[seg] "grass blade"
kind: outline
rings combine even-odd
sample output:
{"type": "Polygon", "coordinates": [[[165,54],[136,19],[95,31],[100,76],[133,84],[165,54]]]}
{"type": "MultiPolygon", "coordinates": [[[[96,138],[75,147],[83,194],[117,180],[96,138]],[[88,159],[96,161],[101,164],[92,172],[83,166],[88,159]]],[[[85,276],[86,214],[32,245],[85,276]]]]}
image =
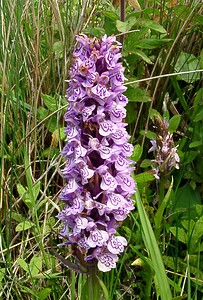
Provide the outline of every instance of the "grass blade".
{"type": "Polygon", "coordinates": [[[147,215],[143,206],[140,196],[139,192],[137,189],[136,195],[137,207],[141,223],[144,236],[144,242],[147,249],[151,258],[157,281],[159,287],[159,291],[161,296],[161,299],[166,300],[171,300],[172,298],[171,290],[170,289],[165,271],[165,270],[161,255],[155,236],[150,223],[147,215]]]}

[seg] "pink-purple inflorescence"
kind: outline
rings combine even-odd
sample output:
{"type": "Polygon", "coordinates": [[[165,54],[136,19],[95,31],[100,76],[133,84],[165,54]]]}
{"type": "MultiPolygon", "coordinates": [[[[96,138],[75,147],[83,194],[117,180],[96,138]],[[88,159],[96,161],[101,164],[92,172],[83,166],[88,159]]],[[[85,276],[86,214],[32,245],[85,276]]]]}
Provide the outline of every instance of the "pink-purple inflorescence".
{"type": "Polygon", "coordinates": [[[153,167],[154,177],[159,180],[161,175],[161,174],[165,176],[169,174],[174,168],[179,169],[179,164],[180,160],[179,156],[177,152],[177,146],[174,146],[174,142],[172,134],[169,131],[169,124],[165,121],[167,120],[162,120],[160,117],[156,116],[155,119],[156,128],[157,136],[156,140],[151,140],[152,147],[150,148],[148,152],[154,152],[155,158],[155,159],[151,161],[154,163],[154,169],[153,167]]]}
{"type": "Polygon", "coordinates": [[[131,197],[135,192],[135,181],[130,177],[133,170],[132,163],[127,157],[131,157],[133,146],[128,142],[129,136],[126,130],[126,125],[123,121],[126,115],[126,109],[124,108],[128,101],[123,92],[127,89],[123,86],[124,76],[124,69],[120,61],[121,55],[120,51],[121,45],[113,36],[109,37],[105,36],[98,40],[89,38],[83,34],[77,37],[78,46],[73,55],[73,65],[70,72],[70,78],[67,96],[69,107],[64,117],[67,124],[65,131],[67,138],[67,142],[62,152],[66,162],[64,170],[62,171],[66,184],[60,195],[60,199],[64,201],[66,205],[58,215],[63,224],[61,235],[67,239],[66,244],[74,244],[84,256],[84,261],[91,263],[97,262],[99,270],[105,272],[115,268],[118,260],[118,254],[123,252],[127,242],[124,237],[116,235],[116,229],[134,207],[131,197]]]}

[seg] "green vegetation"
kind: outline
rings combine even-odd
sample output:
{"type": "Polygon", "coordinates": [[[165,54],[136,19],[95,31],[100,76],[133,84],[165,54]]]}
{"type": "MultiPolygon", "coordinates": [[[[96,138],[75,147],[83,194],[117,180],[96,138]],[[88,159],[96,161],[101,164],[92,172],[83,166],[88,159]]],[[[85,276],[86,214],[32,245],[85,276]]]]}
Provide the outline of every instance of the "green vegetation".
{"type": "Polygon", "coordinates": [[[75,46],[75,38],[80,32],[97,37],[114,34],[119,39],[124,33],[123,56],[127,90],[126,95],[129,99],[126,119],[134,150],[132,158],[136,163],[135,178],[138,190],[135,196],[135,209],[124,223],[120,230],[130,243],[115,270],[101,275],[99,281],[103,294],[102,299],[140,299],[189,299],[196,300],[203,299],[203,89],[202,85],[203,73],[203,9],[201,0],[159,1],[144,0],[126,2],[125,21],[120,21],[120,9],[117,1],[89,0],[72,1],[36,0],[0,1],[1,30],[0,65],[0,216],[0,299],[55,299],[86,299],[86,282],[85,275],[75,273],[62,265],[56,251],[62,256],[71,259],[70,248],[56,246],[62,241],[59,237],[60,225],[55,217],[63,205],[57,197],[64,182],[59,174],[64,162],[59,153],[64,144],[63,115],[67,107],[65,94],[72,53],[75,46]],[[157,137],[154,121],[157,116],[167,120],[180,157],[180,167],[158,180],[153,177],[153,153],[147,153],[151,147],[150,140],[157,137]]]}

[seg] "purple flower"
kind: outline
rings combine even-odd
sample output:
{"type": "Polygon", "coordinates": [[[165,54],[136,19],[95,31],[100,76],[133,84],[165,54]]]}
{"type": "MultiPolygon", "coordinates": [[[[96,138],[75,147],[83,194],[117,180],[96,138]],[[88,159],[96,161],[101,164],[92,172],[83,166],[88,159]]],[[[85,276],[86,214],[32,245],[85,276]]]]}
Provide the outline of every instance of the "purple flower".
{"type": "Polygon", "coordinates": [[[175,148],[172,135],[168,130],[169,124],[164,120],[157,116],[155,119],[156,126],[155,126],[157,133],[157,139],[155,140],[151,140],[152,147],[150,148],[148,152],[152,152],[153,151],[155,155],[155,159],[151,161],[154,163],[155,167],[153,168],[154,176],[156,179],[160,179],[160,175],[161,173],[165,175],[169,174],[174,168],[179,169],[179,164],[180,160],[179,156],[177,152],[177,145],[175,148]]]}
{"type": "Polygon", "coordinates": [[[131,177],[131,172],[133,171],[132,162],[127,157],[131,156],[133,148],[128,142],[129,136],[126,130],[127,124],[123,122],[126,115],[126,109],[124,108],[128,101],[122,93],[127,89],[123,86],[124,76],[124,69],[119,61],[121,57],[120,49],[122,45],[113,37],[105,36],[98,40],[89,38],[85,35],[77,36],[78,46],[73,54],[73,65],[70,71],[70,78],[67,93],[67,99],[69,106],[64,118],[67,123],[65,131],[67,143],[62,151],[66,163],[62,173],[66,183],[60,194],[60,199],[64,201],[67,206],[57,215],[63,224],[61,235],[67,239],[67,243],[75,245],[83,256],[84,264],[97,262],[99,270],[105,272],[115,268],[118,260],[118,255],[123,252],[127,242],[125,238],[116,235],[116,229],[133,209],[133,202],[131,198],[135,191],[135,183],[131,177]]]}

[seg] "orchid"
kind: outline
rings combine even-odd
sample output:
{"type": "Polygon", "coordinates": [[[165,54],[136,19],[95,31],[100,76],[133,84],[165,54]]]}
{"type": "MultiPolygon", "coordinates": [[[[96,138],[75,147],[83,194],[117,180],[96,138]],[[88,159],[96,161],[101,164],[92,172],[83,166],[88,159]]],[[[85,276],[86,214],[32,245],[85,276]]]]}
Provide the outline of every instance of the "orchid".
{"type": "Polygon", "coordinates": [[[126,125],[123,121],[126,115],[125,106],[129,100],[122,94],[126,89],[123,84],[124,78],[124,69],[121,62],[119,62],[121,45],[114,36],[109,37],[105,36],[98,40],[81,34],[77,39],[78,45],[73,54],[73,63],[70,73],[70,79],[67,93],[68,109],[64,116],[67,126],[65,130],[67,143],[62,151],[66,163],[62,173],[66,183],[60,194],[60,199],[65,202],[65,208],[57,215],[63,224],[61,235],[67,239],[67,243],[74,244],[84,256],[84,262],[97,264],[99,270],[105,272],[115,268],[118,260],[118,255],[123,252],[128,243],[125,238],[117,235],[116,229],[121,225],[121,223],[134,208],[131,197],[135,192],[135,183],[131,176],[133,169],[132,162],[129,158],[132,153],[133,146],[128,142],[130,137],[126,130],[126,125]]]}
{"type": "Polygon", "coordinates": [[[157,139],[155,140],[151,140],[152,147],[150,148],[148,152],[154,152],[155,156],[155,159],[151,161],[156,165],[153,169],[154,175],[155,178],[159,180],[160,179],[160,175],[161,173],[165,175],[169,174],[174,168],[179,169],[179,164],[180,160],[179,156],[177,152],[177,146],[174,146],[174,143],[172,135],[168,130],[169,126],[169,124],[165,121],[167,120],[162,120],[158,117],[155,118],[156,126],[155,126],[157,133],[157,139]]]}

